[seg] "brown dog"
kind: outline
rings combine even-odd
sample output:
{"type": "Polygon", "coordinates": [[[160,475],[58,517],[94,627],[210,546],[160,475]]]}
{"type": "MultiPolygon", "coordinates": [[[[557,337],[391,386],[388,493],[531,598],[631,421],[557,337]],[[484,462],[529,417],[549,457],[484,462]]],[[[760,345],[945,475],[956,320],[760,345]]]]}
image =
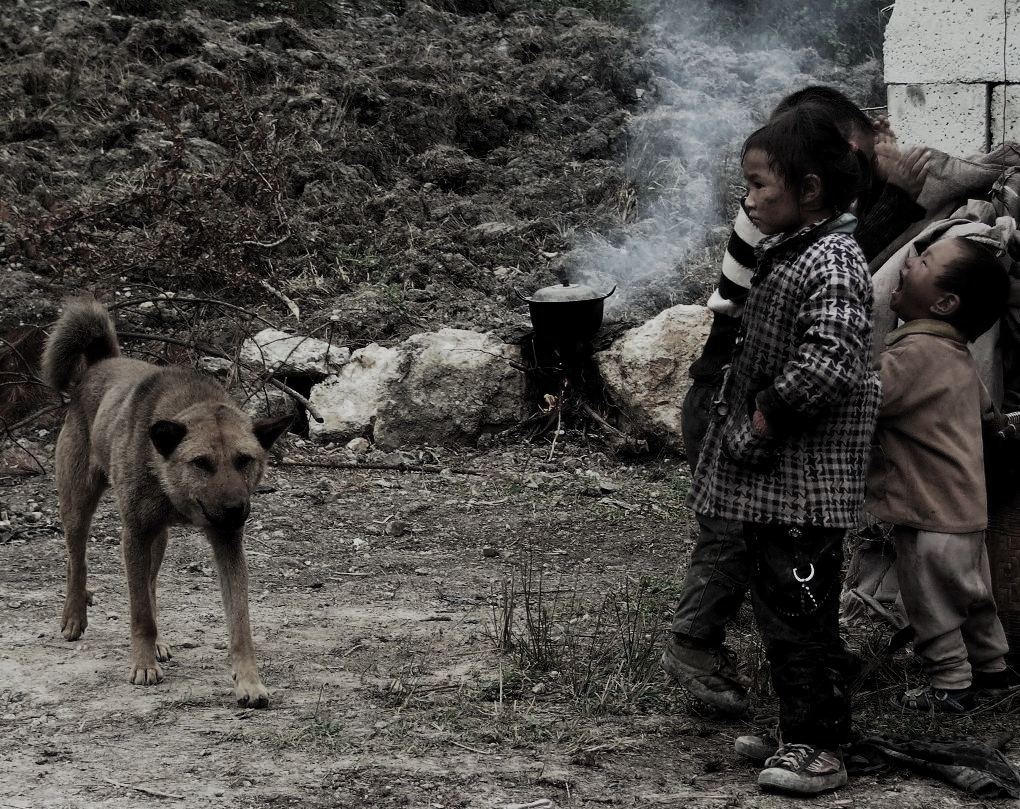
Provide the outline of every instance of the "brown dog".
{"type": "Polygon", "coordinates": [[[251,494],[263,474],[268,450],[289,425],[291,416],[254,422],[232,402],[220,384],[196,371],[121,358],[110,313],[93,299],[70,299],[47,344],[42,364],[47,383],[70,396],[70,406],[56,446],[56,481],[68,552],[66,597],[61,631],[69,642],[78,639],[87,627],[86,545],[94,510],[103,491],[112,486],[123,523],[122,542],[130,601],[132,653],[130,683],[151,686],[164,678],[159,663],[171,658],[169,648],[158,633],[156,622],[156,581],[171,524],[190,524],[204,529],[217,564],[230,637],[230,653],[237,703],[251,707],[267,707],[269,697],[257,670],[248,614],[248,575],[242,540],[251,494]]]}

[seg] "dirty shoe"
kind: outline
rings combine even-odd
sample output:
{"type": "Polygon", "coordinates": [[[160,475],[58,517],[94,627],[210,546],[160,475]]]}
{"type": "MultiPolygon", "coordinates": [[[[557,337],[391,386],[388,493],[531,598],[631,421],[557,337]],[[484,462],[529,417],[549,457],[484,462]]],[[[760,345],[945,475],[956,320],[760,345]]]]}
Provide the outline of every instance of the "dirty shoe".
{"type": "Polygon", "coordinates": [[[757,735],[746,735],[738,736],[734,741],[734,750],[737,754],[758,764],[762,764],[777,753],[780,743],[777,733],[768,732],[757,735]]]}
{"type": "Polygon", "coordinates": [[[802,744],[785,744],[770,758],[765,762],[765,767],[759,774],[758,783],[760,787],[798,794],[815,794],[839,788],[847,784],[847,773],[840,750],[833,751],[802,744]]]}
{"type": "Polygon", "coordinates": [[[738,671],[728,651],[723,647],[697,648],[681,641],[674,632],[663,653],[661,663],[666,672],[695,697],[729,715],[737,716],[746,712],[748,706],[746,680],[738,671]]]}

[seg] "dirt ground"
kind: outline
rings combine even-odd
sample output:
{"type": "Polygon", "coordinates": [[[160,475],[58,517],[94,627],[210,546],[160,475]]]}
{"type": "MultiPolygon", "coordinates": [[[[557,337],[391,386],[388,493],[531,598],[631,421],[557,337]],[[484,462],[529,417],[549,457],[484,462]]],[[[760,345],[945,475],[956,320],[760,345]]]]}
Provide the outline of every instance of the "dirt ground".
{"type": "MultiPolygon", "coordinates": [[[[733,737],[765,724],[775,711],[749,615],[743,615],[730,640],[755,680],[756,719],[737,723],[712,717],[668,683],[655,663],[693,540],[684,463],[670,457],[617,458],[597,438],[569,430],[555,447],[514,437],[481,451],[415,448],[396,460],[428,463],[428,471],[322,468],[294,463],[354,463],[352,455],[289,438],[256,499],[248,533],[253,629],[272,703],[267,711],[239,710],[233,702],[216,574],[200,534],[177,530],[160,575],[161,629],[175,652],[162,684],[147,688],[128,685],[128,611],[115,512],[106,498],[93,525],[89,577],[96,597],[84,639],[68,644],[60,635],[64,555],[52,478],[53,425],[41,420],[17,430],[45,471],[4,443],[0,480],[0,809],[171,806],[415,807],[787,806],[788,800],[759,794],[753,767],[733,757],[733,737]]],[[[880,70],[832,72],[806,50],[778,66],[743,60],[741,51],[687,43],[550,2],[467,0],[242,1],[18,0],[0,13],[0,330],[22,323],[47,327],[66,291],[92,288],[119,311],[121,329],[172,335],[232,352],[254,317],[293,317],[286,325],[354,348],[444,326],[491,329],[508,339],[529,324],[511,290],[551,283],[585,233],[617,238],[663,201],[656,194],[687,198],[687,181],[717,158],[701,148],[726,134],[707,133],[679,158],[668,117],[637,150],[629,122],[674,98],[680,135],[702,128],[684,114],[718,85],[752,99],[758,118],[794,75],[855,85],[862,100],[880,70]],[[194,300],[166,306],[145,300],[168,290],[194,300]],[[665,191],[661,165],[677,169],[665,191]]],[[[889,692],[917,674],[905,655],[877,665],[857,697],[861,725],[876,730],[1000,738],[1014,717],[987,713],[958,720],[900,717],[886,708],[889,692]]],[[[826,806],[953,807],[979,804],[933,781],[888,771],[856,778],[846,790],[816,802],[826,806]]],[[[719,238],[704,268],[678,267],[627,316],[646,317],[673,303],[703,300],[718,268],[719,238]]],[[[157,361],[192,363],[202,351],[141,349],[128,350],[157,361]]],[[[866,657],[882,639],[877,629],[860,629],[851,640],[866,657]]],[[[725,182],[702,192],[725,199],[725,182]]]]}
{"type": "MultiPolygon", "coordinates": [[[[97,593],[83,640],[67,644],[59,633],[64,555],[51,474],[0,480],[5,522],[0,527],[0,807],[130,807],[157,802],[185,806],[459,807],[716,806],[779,807],[788,800],[758,793],[754,768],[732,754],[732,740],[754,724],[716,719],[686,701],[653,664],[692,541],[690,517],[681,504],[688,482],[684,464],[667,457],[626,464],[607,455],[596,441],[568,433],[549,460],[550,444],[501,446],[479,453],[429,452],[432,473],[273,466],[254,505],[246,540],[252,576],[252,622],[272,705],[265,711],[240,710],[233,704],[216,576],[201,535],[179,529],[172,539],[160,579],[161,630],[175,652],[162,685],[129,686],[127,600],[118,545],[119,521],[108,498],[99,509],[89,548],[89,586],[97,593]],[[636,660],[605,663],[588,684],[581,674],[588,662],[623,646],[636,660]],[[553,625],[528,628],[523,593],[540,600],[553,625]],[[559,670],[544,670],[520,648],[537,639],[559,670]],[[518,593],[507,633],[518,648],[497,651],[510,592],[518,593]]],[[[817,802],[827,806],[954,807],[980,804],[932,780],[889,772],[855,778],[849,787],[817,802]]],[[[890,686],[909,675],[901,659],[886,667],[885,679],[858,695],[859,721],[887,731],[899,721],[885,706],[890,686]]],[[[963,733],[990,738],[1011,718],[985,715],[952,721],[921,718],[915,729],[937,735],[963,733]]],[[[732,641],[745,665],[760,659],[746,615],[732,641]]],[[[758,678],[757,720],[764,723],[773,707],[758,678]]],[[[292,437],[282,456],[291,462],[313,457],[292,437]]],[[[317,463],[351,460],[340,451],[314,454],[317,463]]]]}

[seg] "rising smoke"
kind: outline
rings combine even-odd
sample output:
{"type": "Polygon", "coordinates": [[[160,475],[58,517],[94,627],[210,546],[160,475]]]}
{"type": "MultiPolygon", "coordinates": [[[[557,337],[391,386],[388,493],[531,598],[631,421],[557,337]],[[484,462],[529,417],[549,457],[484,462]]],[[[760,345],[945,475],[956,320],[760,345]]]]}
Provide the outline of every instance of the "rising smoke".
{"type": "Polygon", "coordinates": [[[674,9],[672,16],[647,23],[647,58],[654,77],[647,99],[647,110],[632,119],[629,129],[627,173],[641,194],[634,221],[618,233],[588,236],[566,259],[567,274],[604,292],[616,283],[619,291],[605,302],[609,318],[643,319],[677,303],[704,303],[717,278],[720,246],[727,238],[739,195],[739,151],[744,138],[764,121],[772,107],[785,95],[808,84],[833,84],[858,101],[870,97],[881,70],[874,61],[849,70],[822,58],[812,48],[793,48],[774,42],[762,47],[762,39],[744,38],[742,43],[726,42],[716,34],[694,29],[683,9],[674,9]]]}

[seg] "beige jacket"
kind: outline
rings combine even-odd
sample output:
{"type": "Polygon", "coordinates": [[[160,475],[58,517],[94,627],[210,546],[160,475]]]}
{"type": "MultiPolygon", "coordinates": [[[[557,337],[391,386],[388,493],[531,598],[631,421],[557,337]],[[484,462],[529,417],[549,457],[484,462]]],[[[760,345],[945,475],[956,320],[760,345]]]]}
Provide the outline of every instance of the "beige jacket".
{"type": "Polygon", "coordinates": [[[982,416],[991,409],[991,402],[963,336],[950,324],[935,320],[915,320],[887,334],[886,348],[879,357],[882,396],[872,461],[868,476],[865,509],[880,520],[917,529],[945,533],[969,533],[987,528],[987,505],[982,437],[982,416]]]}

